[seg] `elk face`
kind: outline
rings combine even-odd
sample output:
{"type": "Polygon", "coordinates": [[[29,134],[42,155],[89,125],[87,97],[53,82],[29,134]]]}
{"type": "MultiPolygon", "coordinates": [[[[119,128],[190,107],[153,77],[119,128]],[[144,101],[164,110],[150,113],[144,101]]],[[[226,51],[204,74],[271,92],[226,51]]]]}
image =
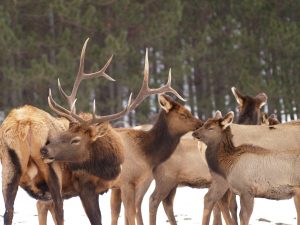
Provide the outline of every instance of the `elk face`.
{"type": "Polygon", "coordinates": [[[159,95],[159,102],[160,106],[164,111],[167,122],[169,129],[173,134],[177,135],[181,135],[186,133],[190,131],[193,131],[197,129],[203,125],[202,121],[194,117],[189,110],[180,104],[171,99],[169,96],[165,95],[159,95]]]}
{"type": "Polygon", "coordinates": [[[239,106],[239,117],[237,122],[240,124],[257,124],[261,115],[260,114],[260,110],[267,102],[267,95],[264,93],[260,93],[254,97],[244,95],[234,87],[231,88],[231,89],[234,96],[239,106]]]}
{"type": "Polygon", "coordinates": [[[222,138],[223,131],[229,126],[230,126],[233,120],[234,116],[233,112],[230,112],[222,118],[222,116],[218,110],[214,118],[210,119],[207,120],[202,127],[195,131],[194,131],[192,135],[196,138],[203,142],[207,145],[213,145],[217,143],[221,142],[222,138]]]}
{"type": "Polygon", "coordinates": [[[57,136],[47,142],[45,146],[41,150],[42,159],[43,157],[46,162],[50,162],[54,160],[61,161],[74,162],[85,161],[90,155],[89,151],[92,145],[99,137],[103,136],[106,125],[104,124],[98,125],[94,125],[80,124],[75,122],[71,122],[68,131],[63,132],[57,136]]]}

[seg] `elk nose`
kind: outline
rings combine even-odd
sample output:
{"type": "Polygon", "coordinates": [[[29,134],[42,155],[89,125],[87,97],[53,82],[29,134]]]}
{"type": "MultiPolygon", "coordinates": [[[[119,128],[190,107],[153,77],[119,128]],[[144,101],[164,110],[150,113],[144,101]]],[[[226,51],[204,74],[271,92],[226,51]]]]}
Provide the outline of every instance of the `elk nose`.
{"type": "Polygon", "coordinates": [[[42,147],[44,148],[41,148],[40,152],[43,157],[44,155],[44,157],[48,155],[48,149],[46,147],[42,147]]]}
{"type": "Polygon", "coordinates": [[[198,134],[197,130],[196,132],[195,130],[192,134],[193,137],[196,138],[197,138],[198,134]]]}

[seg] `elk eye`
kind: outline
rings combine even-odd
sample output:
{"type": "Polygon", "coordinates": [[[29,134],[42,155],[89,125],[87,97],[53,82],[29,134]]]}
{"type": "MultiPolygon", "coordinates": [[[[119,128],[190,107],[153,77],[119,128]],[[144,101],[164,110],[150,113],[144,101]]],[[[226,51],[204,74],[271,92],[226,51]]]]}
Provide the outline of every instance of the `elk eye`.
{"type": "Polygon", "coordinates": [[[76,137],[77,138],[73,138],[70,143],[71,144],[79,144],[81,140],[80,138],[76,137]]]}
{"type": "Polygon", "coordinates": [[[211,131],[213,130],[213,127],[209,127],[208,130],[211,131]]]}

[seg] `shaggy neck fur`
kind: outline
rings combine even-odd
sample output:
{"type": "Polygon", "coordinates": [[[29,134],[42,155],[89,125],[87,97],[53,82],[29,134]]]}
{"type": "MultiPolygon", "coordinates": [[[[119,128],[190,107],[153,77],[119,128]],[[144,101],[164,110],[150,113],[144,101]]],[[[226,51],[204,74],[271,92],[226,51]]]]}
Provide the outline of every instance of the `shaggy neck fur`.
{"type": "Polygon", "coordinates": [[[95,142],[90,143],[88,153],[89,151],[89,157],[85,160],[81,162],[69,163],[70,169],[74,171],[75,170],[81,170],[85,171],[90,174],[94,175],[106,180],[111,180],[115,179],[119,175],[121,171],[121,167],[120,167],[124,160],[123,151],[122,146],[110,132],[102,137],[98,138],[95,142]]]}
{"type": "Polygon", "coordinates": [[[143,150],[151,167],[154,168],[161,163],[167,160],[171,156],[180,140],[180,137],[184,134],[177,134],[171,133],[168,127],[167,120],[167,115],[165,111],[161,111],[158,119],[152,129],[147,132],[144,132],[144,137],[140,139],[140,141],[143,150]]]}
{"type": "Polygon", "coordinates": [[[235,148],[232,141],[232,136],[230,127],[227,127],[223,132],[222,134],[221,141],[216,143],[217,142],[211,142],[208,144],[206,152],[205,152],[208,165],[211,170],[225,177],[225,175],[224,166],[221,164],[226,163],[226,164],[229,162],[224,162],[225,159],[229,159],[231,158],[227,155],[230,155],[235,153],[235,148]]]}

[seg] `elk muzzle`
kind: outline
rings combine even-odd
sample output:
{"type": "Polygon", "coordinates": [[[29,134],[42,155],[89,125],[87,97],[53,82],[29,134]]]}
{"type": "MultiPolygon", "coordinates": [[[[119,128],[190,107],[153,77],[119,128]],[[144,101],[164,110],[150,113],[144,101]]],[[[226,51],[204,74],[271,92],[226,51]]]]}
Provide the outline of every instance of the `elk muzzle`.
{"type": "Polygon", "coordinates": [[[41,157],[45,163],[50,163],[54,161],[54,158],[49,155],[49,152],[47,147],[45,146],[40,149],[41,157]]]}

